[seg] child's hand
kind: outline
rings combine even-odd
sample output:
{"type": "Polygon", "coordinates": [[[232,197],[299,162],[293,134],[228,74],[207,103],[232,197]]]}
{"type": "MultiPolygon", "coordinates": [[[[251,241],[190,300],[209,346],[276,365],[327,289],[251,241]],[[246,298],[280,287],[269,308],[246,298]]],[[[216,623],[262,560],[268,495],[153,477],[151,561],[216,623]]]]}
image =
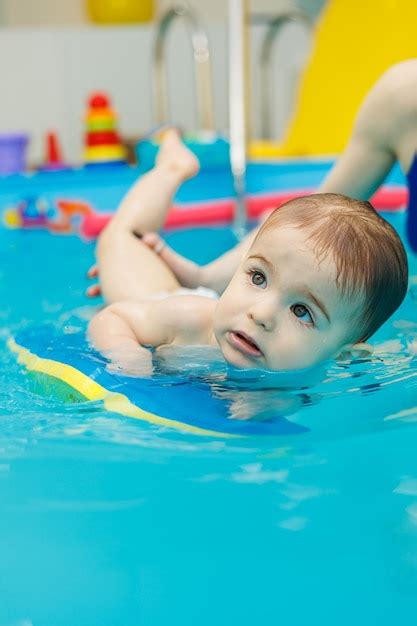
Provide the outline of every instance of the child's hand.
{"type": "Polygon", "coordinates": [[[92,346],[106,357],[111,362],[105,367],[108,372],[125,376],[136,377],[150,376],[153,370],[152,357],[151,351],[142,345],[136,331],[136,325],[142,330],[146,322],[146,310],[142,316],[137,303],[121,302],[109,306],[98,312],[91,320],[88,327],[88,337],[92,346]]]}
{"type": "Polygon", "coordinates": [[[137,354],[131,356],[127,355],[122,356],[121,358],[120,353],[117,357],[117,362],[113,361],[107,364],[106,369],[109,373],[121,376],[139,378],[152,376],[153,370],[152,357],[149,352],[149,356],[140,354],[139,359],[137,354]]]}
{"type": "MultiPolygon", "coordinates": [[[[99,283],[95,283],[97,284],[92,285],[86,289],[86,296],[92,298],[101,295],[101,288],[99,283]]],[[[95,265],[91,266],[87,273],[87,277],[91,279],[93,278],[97,278],[99,275],[98,265],[94,264],[95,265]]]]}
{"type": "Polygon", "coordinates": [[[153,232],[144,234],[141,241],[157,253],[172,271],[182,286],[188,288],[195,288],[200,286],[204,286],[204,268],[189,260],[172,250],[158,234],[153,232]]]}

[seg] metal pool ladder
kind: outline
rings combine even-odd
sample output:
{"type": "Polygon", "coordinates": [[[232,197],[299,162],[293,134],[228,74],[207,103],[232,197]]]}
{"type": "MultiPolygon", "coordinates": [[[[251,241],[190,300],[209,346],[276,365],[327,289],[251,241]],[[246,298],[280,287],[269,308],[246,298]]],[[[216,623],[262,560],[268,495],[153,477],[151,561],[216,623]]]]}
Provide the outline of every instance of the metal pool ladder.
{"type": "Polygon", "coordinates": [[[248,0],[229,0],[229,119],[230,141],[230,160],[236,200],[233,228],[236,237],[241,240],[246,233],[247,221],[246,188],[246,159],[248,132],[249,108],[248,85],[248,16],[248,0]]]}
{"type": "Polygon", "coordinates": [[[158,22],[153,54],[154,82],[154,101],[156,124],[166,123],[169,118],[168,106],[167,75],[165,47],[167,36],[174,21],[180,18],[186,21],[189,29],[195,65],[196,90],[198,119],[200,129],[214,131],[213,101],[211,75],[211,68],[210,55],[207,36],[196,14],[186,2],[179,2],[164,13],[158,22]]]}
{"type": "MultiPolygon", "coordinates": [[[[248,92],[249,76],[248,28],[249,20],[248,0],[229,0],[229,108],[230,130],[230,158],[236,197],[236,209],[234,219],[234,227],[235,233],[239,239],[244,235],[247,224],[246,187],[246,160],[249,122],[249,97],[248,92]]],[[[289,22],[301,22],[311,27],[312,23],[309,17],[299,10],[293,10],[268,20],[268,28],[263,43],[260,56],[262,107],[261,113],[262,121],[262,137],[271,138],[271,106],[268,89],[271,79],[271,61],[273,44],[282,27],[289,22]]]]}
{"type": "Polygon", "coordinates": [[[313,23],[309,16],[300,10],[292,10],[288,12],[278,15],[267,21],[268,26],[262,43],[260,55],[260,80],[261,102],[261,137],[264,139],[272,139],[272,109],[269,88],[273,81],[271,65],[273,45],[282,28],[289,23],[300,23],[305,25],[308,29],[312,29],[313,23]]]}

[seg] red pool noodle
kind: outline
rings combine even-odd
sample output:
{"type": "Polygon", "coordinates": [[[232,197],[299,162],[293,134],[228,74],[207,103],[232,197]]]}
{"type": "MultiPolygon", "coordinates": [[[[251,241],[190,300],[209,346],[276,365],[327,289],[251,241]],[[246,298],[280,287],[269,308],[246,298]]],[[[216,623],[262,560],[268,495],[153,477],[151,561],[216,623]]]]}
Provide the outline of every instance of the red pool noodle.
{"type": "MultiPolygon", "coordinates": [[[[234,203],[233,199],[220,200],[172,207],[168,215],[165,228],[174,228],[190,226],[200,226],[232,221],[234,212],[234,203]]],[[[267,209],[276,207],[293,198],[312,193],[312,190],[294,190],[274,193],[253,195],[248,197],[248,211],[250,219],[255,219],[267,209]]],[[[395,212],[407,206],[408,196],[408,190],[404,187],[382,187],[372,198],[372,203],[377,210],[395,212]]],[[[80,231],[83,236],[89,239],[96,238],[111,218],[111,213],[94,212],[84,216],[80,226],[80,231]]]]}

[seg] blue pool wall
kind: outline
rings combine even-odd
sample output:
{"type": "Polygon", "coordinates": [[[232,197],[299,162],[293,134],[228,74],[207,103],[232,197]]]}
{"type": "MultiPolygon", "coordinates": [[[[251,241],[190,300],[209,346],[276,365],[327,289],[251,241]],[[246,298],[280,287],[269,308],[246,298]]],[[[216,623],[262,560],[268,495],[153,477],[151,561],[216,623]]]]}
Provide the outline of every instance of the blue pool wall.
{"type": "MultiPolygon", "coordinates": [[[[0,178],[0,214],[9,208],[15,207],[23,200],[42,198],[53,210],[56,199],[79,200],[90,203],[97,212],[113,212],[125,193],[138,177],[144,173],[144,168],[121,165],[116,167],[102,167],[75,169],[55,172],[37,172],[33,174],[11,175],[0,178]]],[[[247,194],[257,194],[310,189],[314,190],[325,177],[335,161],[330,160],[302,160],[278,162],[256,162],[248,164],[247,173],[247,194]]],[[[176,203],[183,204],[196,203],[233,197],[234,193],[232,176],[229,168],[223,167],[204,168],[195,178],[188,181],[179,189],[175,199],[176,203]]],[[[405,185],[405,178],[397,164],[392,170],[386,181],[390,185],[405,185]]]]}

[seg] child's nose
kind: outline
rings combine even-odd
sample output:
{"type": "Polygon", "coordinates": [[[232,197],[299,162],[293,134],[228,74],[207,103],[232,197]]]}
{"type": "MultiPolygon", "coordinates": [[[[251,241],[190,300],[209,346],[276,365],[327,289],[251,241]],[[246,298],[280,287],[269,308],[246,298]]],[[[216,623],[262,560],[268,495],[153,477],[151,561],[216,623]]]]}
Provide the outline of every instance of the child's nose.
{"type": "Polygon", "coordinates": [[[264,298],[263,299],[252,305],[248,312],[248,316],[256,325],[261,326],[266,330],[271,331],[275,329],[278,319],[278,308],[274,298],[264,298]]]}

